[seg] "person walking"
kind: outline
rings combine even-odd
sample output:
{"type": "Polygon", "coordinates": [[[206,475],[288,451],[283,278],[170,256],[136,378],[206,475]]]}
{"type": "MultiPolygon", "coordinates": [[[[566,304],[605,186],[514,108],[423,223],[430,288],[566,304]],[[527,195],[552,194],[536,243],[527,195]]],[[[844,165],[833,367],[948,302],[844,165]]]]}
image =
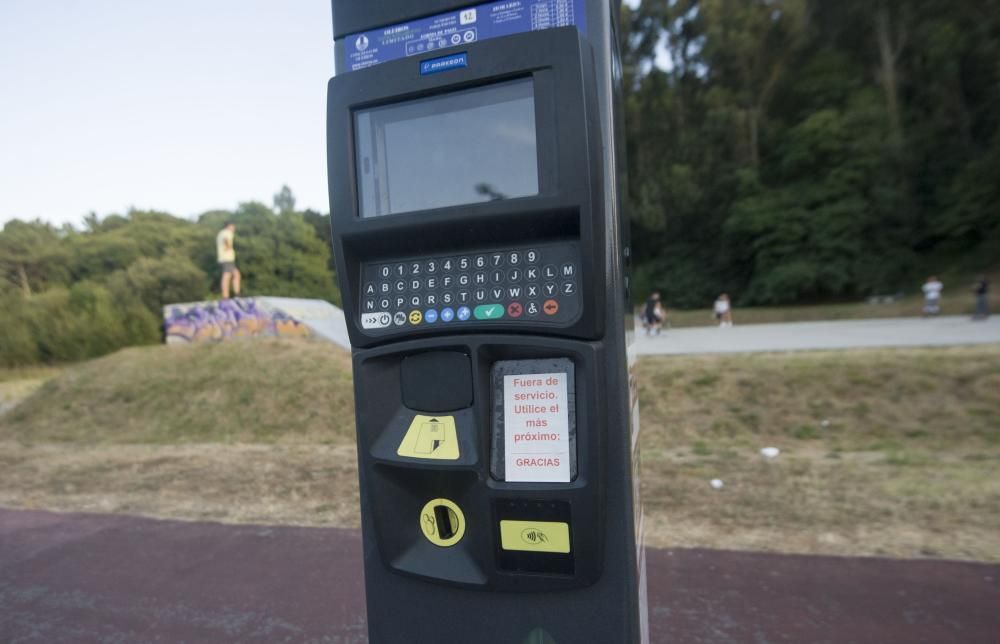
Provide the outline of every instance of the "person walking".
{"type": "Polygon", "coordinates": [[[937,316],[940,312],[940,304],[941,294],[943,290],[943,283],[935,276],[929,276],[922,287],[925,298],[923,309],[923,316],[937,316]]]}
{"type": "Polygon", "coordinates": [[[733,320],[731,304],[728,294],[722,293],[714,303],[714,312],[715,318],[718,322],[720,328],[733,327],[733,320]]]}
{"type": "Polygon", "coordinates": [[[989,297],[988,293],[989,289],[989,285],[988,281],[984,275],[980,275],[974,283],[972,289],[975,296],[975,311],[972,320],[986,320],[989,316],[989,297]]]}
{"type": "Polygon", "coordinates": [[[653,333],[659,336],[665,316],[665,312],[662,306],[660,293],[655,290],[646,301],[643,313],[643,324],[646,330],[646,335],[653,333]]]}
{"type": "Polygon", "coordinates": [[[222,273],[220,283],[220,288],[222,299],[230,299],[230,285],[235,296],[239,297],[241,290],[241,275],[235,264],[236,258],[234,243],[236,226],[233,222],[227,222],[216,238],[217,258],[222,273]]]}

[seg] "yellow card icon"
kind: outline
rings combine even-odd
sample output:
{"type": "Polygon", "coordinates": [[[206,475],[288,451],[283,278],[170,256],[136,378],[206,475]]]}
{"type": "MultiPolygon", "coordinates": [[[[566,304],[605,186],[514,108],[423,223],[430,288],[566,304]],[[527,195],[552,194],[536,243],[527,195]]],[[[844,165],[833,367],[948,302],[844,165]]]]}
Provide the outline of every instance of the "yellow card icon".
{"type": "Polygon", "coordinates": [[[569,553],[571,549],[569,524],[561,522],[517,521],[511,520],[500,520],[501,549],[508,550],[553,553],[569,553]]]}
{"type": "Polygon", "coordinates": [[[459,460],[460,454],[455,421],[453,416],[430,416],[416,415],[408,428],[407,432],[397,450],[397,454],[402,457],[445,460],[459,460]]]}

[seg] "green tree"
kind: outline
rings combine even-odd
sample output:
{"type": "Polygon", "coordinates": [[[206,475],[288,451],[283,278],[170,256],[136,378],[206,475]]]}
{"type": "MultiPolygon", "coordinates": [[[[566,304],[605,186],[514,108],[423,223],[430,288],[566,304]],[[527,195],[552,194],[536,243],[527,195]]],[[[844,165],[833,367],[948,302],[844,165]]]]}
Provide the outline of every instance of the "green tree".
{"type": "Polygon", "coordinates": [[[282,214],[294,212],[296,200],[291,190],[287,185],[283,185],[279,191],[273,197],[273,202],[275,210],[282,214]]]}
{"type": "Polygon", "coordinates": [[[330,252],[328,247],[317,235],[314,227],[307,222],[301,213],[289,212],[278,215],[261,203],[249,202],[241,205],[231,217],[237,228],[236,248],[238,265],[248,292],[266,295],[320,298],[339,303],[340,297],[333,274],[328,267],[330,252]]]}
{"type": "Polygon", "coordinates": [[[56,229],[40,221],[28,222],[13,220],[5,225],[0,235],[0,271],[5,279],[28,296],[49,286],[65,283],[68,277],[68,259],[65,247],[56,229]]]}
{"type": "Polygon", "coordinates": [[[119,270],[108,278],[108,287],[121,302],[132,298],[137,299],[152,313],[157,316],[161,316],[164,306],[175,303],[203,300],[207,295],[208,277],[188,258],[177,255],[169,255],[162,258],[140,258],[124,270],[119,270]]]}

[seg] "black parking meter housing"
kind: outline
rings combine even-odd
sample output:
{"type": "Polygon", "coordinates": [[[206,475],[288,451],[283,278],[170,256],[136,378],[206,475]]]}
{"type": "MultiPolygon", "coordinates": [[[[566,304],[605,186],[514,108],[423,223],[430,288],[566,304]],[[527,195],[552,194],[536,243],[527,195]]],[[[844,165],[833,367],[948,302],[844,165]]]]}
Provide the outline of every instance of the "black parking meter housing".
{"type": "Polygon", "coordinates": [[[577,0],[470,4],[441,1],[332,2],[338,72],[328,87],[328,160],[333,246],[353,356],[369,637],[371,642],[637,642],[645,640],[645,570],[638,489],[638,430],[630,337],[628,226],[621,207],[620,73],[615,35],[618,3],[577,0]],[[351,54],[382,45],[387,51],[403,39],[410,54],[350,67],[351,54]],[[492,37],[474,25],[529,16],[534,29],[492,37]],[[539,28],[541,17],[576,10],[571,25],[539,28]],[[443,122],[456,128],[438,143],[432,133],[443,122]],[[468,122],[484,124],[482,139],[468,136],[468,122]],[[430,25],[441,30],[441,41],[418,34],[430,25]],[[471,191],[464,183],[478,172],[488,176],[471,191]]]}

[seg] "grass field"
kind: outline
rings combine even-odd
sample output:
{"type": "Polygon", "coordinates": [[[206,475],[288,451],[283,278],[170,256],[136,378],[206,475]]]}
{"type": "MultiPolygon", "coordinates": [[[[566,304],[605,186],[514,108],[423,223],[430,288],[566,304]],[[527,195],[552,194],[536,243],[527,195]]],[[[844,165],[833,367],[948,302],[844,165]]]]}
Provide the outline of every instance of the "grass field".
{"type": "Polygon", "coordinates": [[[59,373],[60,369],[53,367],[33,367],[29,368],[9,369],[0,369],[0,415],[13,408],[15,404],[26,398],[45,383],[59,373]]]}
{"type": "MultiPolygon", "coordinates": [[[[904,317],[919,317],[922,313],[923,299],[919,296],[910,296],[888,303],[870,304],[863,302],[806,306],[734,307],[734,320],[736,324],[755,324],[841,320],[853,320],[904,317]]],[[[974,301],[964,285],[948,289],[943,297],[941,315],[971,315],[974,308],[974,301]]],[[[696,327],[716,324],[710,308],[694,310],[669,310],[669,321],[672,328],[696,327]]],[[[1000,295],[997,291],[1000,284],[1000,270],[991,275],[991,284],[995,285],[991,297],[991,310],[995,313],[1000,313],[1000,295]]]]}
{"type": "MultiPolygon", "coordinates": [[[[970,348],[648,358],[640,362],[644,499],[648,521],[647,542],[656,546],[693,546],[792,552],[1000,560],[1000,346],[970,348]],[[779,447],[782,455],[768,460],[758,453],[763,446],[779,447]],[[713,477],[725,481],[721,491],[708,485],[713,477]]],[[[133,349],[63,370],[29,374],[34,381],[49,379],[0,420],[0,506],[131,513],[172,518],[309,525],[358,526],[357,488],[349,357],[331,345],[304,341],[272,341],[205,346],[133,349]]],[[[0,385],[27,379],[0,372],[0,385]]]]}

